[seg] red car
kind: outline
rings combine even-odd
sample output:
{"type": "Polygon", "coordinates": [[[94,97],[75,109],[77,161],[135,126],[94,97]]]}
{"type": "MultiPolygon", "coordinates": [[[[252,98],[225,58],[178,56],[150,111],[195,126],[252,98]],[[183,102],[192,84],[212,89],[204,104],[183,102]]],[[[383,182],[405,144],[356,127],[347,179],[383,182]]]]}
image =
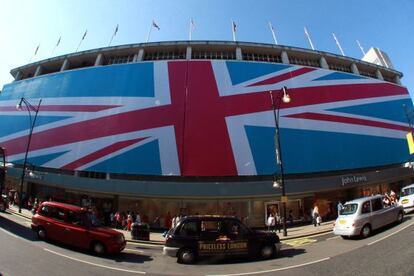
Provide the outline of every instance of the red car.
{"type": "Polygon", "coordinates": [[[78,206],[56,202],[43,202],[39,207],[36,213],[32,218],[32,228],[37,234],[39,239],[48,239],[58,241],[75,246],[80,248],[89,249],[96,254],[101,255],[107,253],[119,253],[125,248],[126,242],[123,234],[110,228],[102,226],[100,222],[92,212],[78,206]]]}

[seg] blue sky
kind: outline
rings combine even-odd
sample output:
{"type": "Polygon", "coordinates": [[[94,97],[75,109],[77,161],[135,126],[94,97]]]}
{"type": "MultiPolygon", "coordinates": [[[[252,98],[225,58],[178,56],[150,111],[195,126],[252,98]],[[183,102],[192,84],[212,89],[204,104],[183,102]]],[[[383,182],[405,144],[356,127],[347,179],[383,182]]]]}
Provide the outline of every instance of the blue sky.
{"type": "Polygon", "coordinates": [[[33,57],[32,61],[42,60],[50,57],[58,38],[62,36],[61,43],[54,52],[53,56],[74,52],[86,28],[88,33],[79,51],[107,46],[117,24],[120,28],[111,45],[145,42],[150,24],[154,18],[161,30],[152,30],[151,41],[188,40],[189,19],[194,18],[195,26],[192,40],[232,40],[232,36],[230,19],[233,18],[237,25],[237,41],[272,43],[272,35],[266,22],[271,21],[276,31],[279,44],[299,47],[310,48],[303,31],[303,26],[307,27],[316,49],[339,54],[339,51],[332,37],[332,31],[336,34],[347,56],[361,58],[362,54],[355,41],[359,40],[366,51],[373,46],[387,52],[396,69],[404,73],[402,84],[407,86],[410,92],[414,92],[414,68],[412,64],[414,60],[414,21],[412,17],[414,13],[414,1],[408,0],[393,1],[385,0],[349,0],[345,1],[323,0],[292,0],[288,1],[276,0],[258,0],[254,1],[242,0],[121,0],[58,0],[1,0],[0,33],[1,37],[0,66],[0,90],[3,85],[12,81],[9,71],[14,68],[26,64],[33,57]],[[37,55],[32,57],[38,44],[40,45],[37,55]]]}

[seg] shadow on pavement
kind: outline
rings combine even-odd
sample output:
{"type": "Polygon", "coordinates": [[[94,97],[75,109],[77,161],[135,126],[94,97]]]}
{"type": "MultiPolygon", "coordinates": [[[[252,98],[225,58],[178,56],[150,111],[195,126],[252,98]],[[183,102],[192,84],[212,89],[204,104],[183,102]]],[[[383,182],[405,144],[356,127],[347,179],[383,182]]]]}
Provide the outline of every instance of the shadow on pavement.
{"type": "Polygon", "coordinates": [[[32,241],[37,241],[36,234],[29,228],[13,221],[13,220],[7,217],[12,215],[9,213],[3,213],[5,214],[0,216],[0,228],[1,228],[15,235],[27,240],[32,241]]]}
{"type": "Polygon", "coordinates": [[[280,258],[291,258],[297,255],[300,255],[306,253],[306,250],[301,248],[288,248],[281,250],[281,253],[280,258]]]}

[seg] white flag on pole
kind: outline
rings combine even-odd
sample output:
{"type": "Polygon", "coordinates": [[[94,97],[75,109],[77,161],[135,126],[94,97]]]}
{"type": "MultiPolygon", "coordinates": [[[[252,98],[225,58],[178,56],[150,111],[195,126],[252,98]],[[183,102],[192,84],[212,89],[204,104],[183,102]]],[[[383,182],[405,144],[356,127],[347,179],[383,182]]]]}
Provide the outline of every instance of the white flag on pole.
{"type": "Polygon", "coordinates": [[[154,20],[153,19],[152,26],[158,30],[160,30],[160,27],[156,24],[154,20]]]}

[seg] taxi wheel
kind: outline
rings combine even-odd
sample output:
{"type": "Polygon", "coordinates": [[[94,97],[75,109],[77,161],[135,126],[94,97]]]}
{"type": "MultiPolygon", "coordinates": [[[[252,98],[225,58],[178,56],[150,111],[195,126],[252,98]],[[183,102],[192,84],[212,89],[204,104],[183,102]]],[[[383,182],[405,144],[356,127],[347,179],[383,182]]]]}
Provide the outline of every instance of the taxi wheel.
{"type": "Polygon", "coordinates": [[[37,237],[41,240],[46,240],[47,238],[47,233],[45,229],[41,227],[39,227],[37,231],[37,237]]]}
{"type": "Polygon", "coordinates": [[[397,219],[397,223],[399,223],[399,224],[403,222],[404,216],[402,212],[399,212],[398,215],[397,219]]]}
{"type": "Polygon", "coordinates": [[[105,245],[100,242],[94,242],[92,245],[92,249],[93,253],[97,255],[101,255],[105,254],[106,250],[105,245]]]}
{"type": "Polygon", "coordinates": [[[186,248],[185,249],[181,249],[178,253],[178,260],[177,258],[178,263],[189,264],[194,263],[196,258],[196,256],[193,250],[186,248]]]}
{"type": "Polygon", "coordinates": [[[266,244],[262,246],[260,250],[259,255],[262,259],[267,259],[271,258],[275,255],[276,251],[275,246],[270,244],[266,244]]]}
{"type": "Polygon", "coordinates": [[[370,236],[371,232],[371,228],[370,225],[366,224],[366,226],[365,224],[361,231],[361,236],[364,238],[368,238],[366,237],[370,236]]]}

